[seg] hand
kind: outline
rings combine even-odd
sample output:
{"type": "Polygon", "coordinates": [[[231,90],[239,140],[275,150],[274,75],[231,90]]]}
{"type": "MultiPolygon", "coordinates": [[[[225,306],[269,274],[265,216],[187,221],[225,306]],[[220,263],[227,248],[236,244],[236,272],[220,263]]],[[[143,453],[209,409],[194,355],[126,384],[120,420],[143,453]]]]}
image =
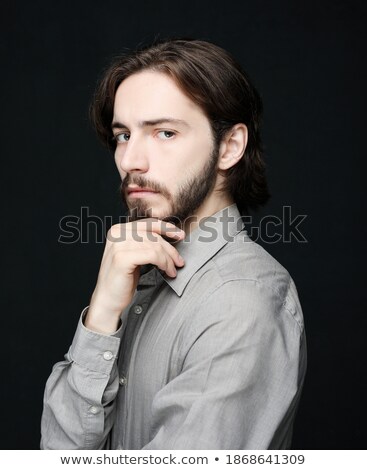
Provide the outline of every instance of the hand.
{"type": "Polygon", "coordinates": [[[162,237],[168,237],[173,240],[180,240],[185,237],[185,233],[173,224],[159,219],[149,218],[123,224],[117,224],[111,227],[108,233],[105,248],[95,289],[93,293],[88,311],[84,324],[89,329],[103,333],[110,334],[117,330],[122,310],[131,302],[140,276],[140,266],[147,264],[153,264],[170,276],[175,277],[177,273],[176,266],[182,267],[184,262],[175,247],[162,237]]]}

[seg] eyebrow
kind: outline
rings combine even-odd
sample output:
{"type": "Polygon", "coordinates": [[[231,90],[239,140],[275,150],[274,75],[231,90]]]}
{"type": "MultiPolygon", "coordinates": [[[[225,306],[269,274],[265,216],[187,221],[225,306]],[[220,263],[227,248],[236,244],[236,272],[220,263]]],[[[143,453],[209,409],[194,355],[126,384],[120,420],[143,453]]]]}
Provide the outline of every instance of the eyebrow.
{"type": "MultiPolygon", "coordinates": [[[[139,121],[138,123],[138,127],[142,128],[144,127],[153,126],[158,124],[169,123],[182,125],[189,128],[190,127],[188,123],[186,121],[179,119],[167,117],[162,117],[164,118],[160,118],[152,120],[139,121]]],[[[111,125],[111,129],[120,129],[124,128],[126,129],[129,127],[125,125],[124,124],[117,121],[113,121],[111,125]]]]}

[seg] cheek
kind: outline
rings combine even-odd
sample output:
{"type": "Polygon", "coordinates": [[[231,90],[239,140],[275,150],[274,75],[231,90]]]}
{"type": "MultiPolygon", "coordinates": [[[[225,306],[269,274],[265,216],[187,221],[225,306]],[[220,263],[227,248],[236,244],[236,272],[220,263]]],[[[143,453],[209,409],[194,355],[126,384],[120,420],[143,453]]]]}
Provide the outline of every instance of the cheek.
{"type": "Polygon", "coordinates": [[[201,170],[208,160],[211,154],[212,150],[212,146],[211,141],[205,136],[201,136],[201,138],[196,139],[188,145],[187,144],[184,148],[180,148],[178,157],[176,161],[177,165],[180,166],[180,170],[181,174],[191,175],[195,174],[201,170]]]}

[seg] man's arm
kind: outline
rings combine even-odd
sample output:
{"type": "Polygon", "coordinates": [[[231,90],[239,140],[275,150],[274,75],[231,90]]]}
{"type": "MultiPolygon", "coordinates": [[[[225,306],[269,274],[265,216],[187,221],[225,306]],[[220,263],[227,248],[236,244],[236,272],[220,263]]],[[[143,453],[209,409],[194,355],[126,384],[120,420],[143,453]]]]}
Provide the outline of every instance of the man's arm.
{"type": "Polygon", "coordinates": [[[44,404],[41,425],[41,449],[102,449],[114,420],[114,401],[119,386],[116,360],[123,329],[123,324],[114,335],[105,335],[88,330],[83,324],[82,319],[88,308],[83,311],[71,346],[63,361],[55,364],[46,385],[44,396],[44,404]]]}
{"type": "Polygon", "coordinates": [[[282,295],[254,280],[237,280],[228,282],[210,293],[201,303],[186,334],[187,340],[182,348],[183,365],[181,373],[164,387],[155,397],[152,406],[152,439],[143,449],[273,449],[289,447],[293,420],[306,368],[306,348],[301,309],[293,281],[282,290],[287,292],[282,295]]]}
{"type": "Polygon", "coordinates": [[[71,347],[64,360],[55,365],[46,385],[41,428],[42,434],[41,449],[99,449],[103,447],[114,420],[114,402],[118,389],[118,381],[116,360],[122,333],[120,322],[120,314],[130,302],[135,292],[140,274],[140,266],[153,263],[172,277],[176,277],[176,265],[181,267],[184,263],[176,249],[161,236],[164,235],[176,241],[184,237],[185,233],[173,224],[156,219],[145,219],[135,222],[114,225],[109,229],[96,285],[85,320],[85,325],[80,321],[71,347]]]}

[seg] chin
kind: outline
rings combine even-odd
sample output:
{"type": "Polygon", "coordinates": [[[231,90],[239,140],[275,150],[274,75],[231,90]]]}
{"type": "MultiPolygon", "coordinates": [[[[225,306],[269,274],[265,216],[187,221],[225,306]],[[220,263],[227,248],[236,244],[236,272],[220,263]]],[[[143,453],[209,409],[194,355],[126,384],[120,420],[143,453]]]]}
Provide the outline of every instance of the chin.
{"type": "Polygon", "coordinates": [[[164,219],[171,216],[171,211],[167,209],[166,211],[161,208],[156,208],[149,206],[141,204],[137,204],[133,206],[128,205],[129,212],[129,216],[135,219],[137,217],[140,219],[153,217],[152,218],[164,219]]]}

